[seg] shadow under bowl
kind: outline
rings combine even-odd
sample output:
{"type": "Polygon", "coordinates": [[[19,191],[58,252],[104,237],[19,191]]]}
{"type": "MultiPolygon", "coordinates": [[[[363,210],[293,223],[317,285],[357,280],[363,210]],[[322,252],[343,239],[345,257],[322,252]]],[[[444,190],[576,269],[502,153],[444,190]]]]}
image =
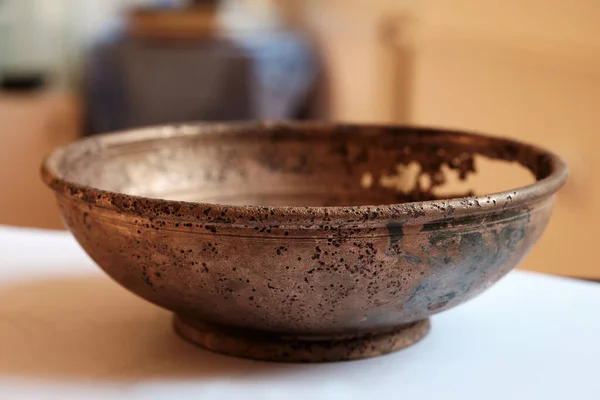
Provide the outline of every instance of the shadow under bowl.
{"type": "Polygon", "coordinates": [[[452,308],[484,291],[518,264],[541,235],[550,216],[554,195],[567,178],[567,168],[557,156],[540,148],[510,140],[460,132],[399,126],[342,125],[323,123],[234,123],[165,126],[86,138],[55,151],[43,162],[42,178],[55,191],[63,220],[81,245],[105,272],[128,290],[176,314],[175,329],[187,339],[215,352],[258,359],[311,362],[356,359],[384,354],[413,344],[428,332],[430,315],[452,308]],[[440,191],[453,173],[462,181],[481,172],[475,169],[476,156],[520,165],[530,171],[531,183],[484,195],[460,194],[442,196],[440,191]]]}

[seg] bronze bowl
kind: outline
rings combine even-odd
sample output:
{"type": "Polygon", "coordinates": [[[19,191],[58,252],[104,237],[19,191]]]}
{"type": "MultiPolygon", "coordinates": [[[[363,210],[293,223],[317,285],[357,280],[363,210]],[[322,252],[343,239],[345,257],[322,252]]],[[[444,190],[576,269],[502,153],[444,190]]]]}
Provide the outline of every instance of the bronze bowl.
{"type": "Polygon", "coordinates": [[[401,349],[421,339],[429,329],[429,317],[475,297],[516,266],[539,238],[548,221],[555,194],[567,178],[567,166],[553,153],[515,141],[459,132],[400,126],[341,125],[322,123],[239,123],[166,126],[87,138],[54,151],[43,163],[42,178],[55,192],[64,221],[82,247],[109,276],[135,294],[175,313],[175,330],[186,339],[212,351],[256,359],[307,362],[346,360],[375,356],[401,349]],[[474,176],[476,158],[502,161],[510,167],[530,172],[532,183],[484,195],[438,193],[453,173],[462,181],[474,176]]]}

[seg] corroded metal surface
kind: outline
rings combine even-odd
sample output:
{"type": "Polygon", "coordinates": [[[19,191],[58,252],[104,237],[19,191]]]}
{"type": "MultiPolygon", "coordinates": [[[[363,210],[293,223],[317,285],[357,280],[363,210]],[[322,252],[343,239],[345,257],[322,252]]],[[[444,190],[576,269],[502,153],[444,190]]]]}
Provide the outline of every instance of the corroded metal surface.
{"type": "Polygon", "coordinates": [[[373,357],[399,350],[409,346],[422,339],[429,332],[431,322],[427,319],[403,325],[387,331],[379,331],[355,336],[343,335],[327,335],[322,338],[296,336],[269,332],[251,332],[215,327],[198,320],[188,320],[176,316],[174,324],[175,329],[182,337],[211,351],[234,356],[253,359],[272,360],[283,362],[320,362],[343,361],[373,357]]]}
{"type": "Polygon", "coordinates": [[[429,326],[419,322],[417,334],[412,324],[457,305],[482,292],[517,265],[540,236],[550,216],[554,195],[567,178],[566,166],[554,155],[538,148],[512,141],[463,133],[401,127],[347,126],[313,123],[201,125],[156,128],[90,138],[58,150],[48,157],[41,172],[45,181],[55,191],[64,221],[82,246],[109,275],[132,292],[179,315],[178,331],[189,339],[217,351],[249,357],[290,361],[315,361],[367,357],[403,347],[423,336],[429,326]],[[538,182],[503,192],[478,196],[464,193],[448,199],[435,197],[451,170],[464,179],[475,173],[474,155],[520,163],[530,170],[538,182]],[[415,182],[404,192],[383,183],[391,177],[406,181],[402,167],[412,164],[420,166],[415,182]],[[278,337],[308,342],[317,350],[312,357],[304,347],[281,340],[281,352],[273,350],[278,337]],[[247,351],[228,349],[230,345],[240,350],[243,336],[248,337],[247,351]],[[257,351],[256,343],[264,343],[266,351],[257,351]],[[328,339],[335,350],[323,350],[328,339]],[[235,332],[219,336],[215,332],[235,332]]]}

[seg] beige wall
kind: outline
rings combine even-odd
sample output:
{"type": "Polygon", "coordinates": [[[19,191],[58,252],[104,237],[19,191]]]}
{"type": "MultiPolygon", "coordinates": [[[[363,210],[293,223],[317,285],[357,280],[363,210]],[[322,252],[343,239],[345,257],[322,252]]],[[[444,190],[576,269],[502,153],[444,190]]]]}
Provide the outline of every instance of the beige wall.
{"type": "Polygon", "coordinates": [[[62,224],[58,215],[53,195],[42,183],[39,176],[39,170],[43,157],[54,148],[73,140],[79,135],[79,111],[74,97],[68,94],[59,92],[44,92],[39,94],[29,95],[18,95],[0,94],[0,224],[4,224],[48,228],[62,228],[62,224]]]}
{"type": "Polygon", "coordinates": [[[390,121],[463,128],[519,138],[550,148],[562,155],[571,167],[572,175],[564,191],[559,195],[554,218],[541,242],[523,264],[523,268],[565,275],[600,278],[600,258],[594,248],[596,227],[600,222],[600,184],[597,152],[600,147],[600,115],[597,111],[600,96],[600,2],[591,0],[567,2],[539,0],[526,1],[437,0],[420,2],[377,0],[368,2],[332,0],[325,2],[304,0],[303,21],[319,40],[328,63],[334,102],[332,118],[346,121],[390,121]]]}
{"type": "Polygon", "coordinates": [[[600,147],[600,118],[596,108],[600,101],[600,61],[594,51],[572,52],[574,47],[563,45],[553,46],[548,42],[538,43],[524,39],[514,43],[508,39],[497,40],[491,36],[473,40],[466,34],[459,35],[441,30],[424,40],[415,66],[413,109],[412,122],[472,129],[514,137],[547,147],[562,155],[571,168],[571,179],[558,197],[554,218],[540,244],[523,264],[525,268],[559,274],[600,278],[600,260],[595,249],[595,228],[600,222],[600,210],[596,205],[600,199],[599,164],[594,154],[600,147]]]}

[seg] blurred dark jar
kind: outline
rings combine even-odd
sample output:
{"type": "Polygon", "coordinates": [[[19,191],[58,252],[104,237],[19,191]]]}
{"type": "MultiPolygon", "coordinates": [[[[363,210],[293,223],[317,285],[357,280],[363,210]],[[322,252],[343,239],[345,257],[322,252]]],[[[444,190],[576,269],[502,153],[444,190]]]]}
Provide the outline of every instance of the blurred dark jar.
{"type": "Polygon", "coordinates": [[[221,121],[312,118],[311,102],[318,86],[320,72],[319,59],[309,38],[301,33],[283,28],[249,29],[228,29],[223,26],[223,20],[235,20],[230,13],[226,19],[211,0],[182,10],[144,10],[143,20],[130,17],[129,27],[94,46],[84,74],[86,84],[87,132],[91,134],[143,126],[190,121],[221,121]],[[161,27],[152,32],[152,25],[161,27]]]}

